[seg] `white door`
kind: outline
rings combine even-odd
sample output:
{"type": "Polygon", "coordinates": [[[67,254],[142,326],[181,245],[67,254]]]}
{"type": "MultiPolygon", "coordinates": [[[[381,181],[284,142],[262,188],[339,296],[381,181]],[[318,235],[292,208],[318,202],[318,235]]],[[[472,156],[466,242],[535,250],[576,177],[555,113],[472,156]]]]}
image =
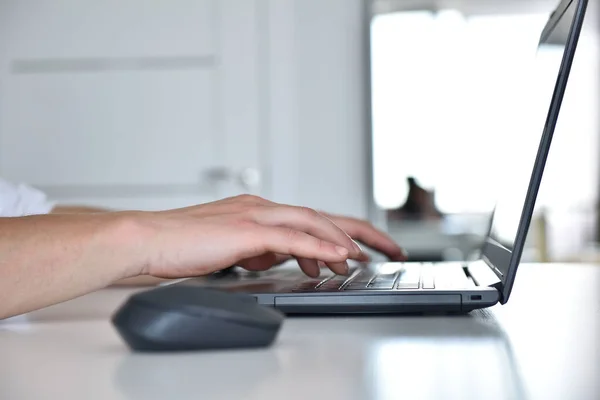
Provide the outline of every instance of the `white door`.
{"type": "Polygon", "coordinates": [[[260,185],[260,161],[266,149],[260,149],[259,58],[257,0],[114,0],[92,1],[70,0],[3,0],[0,4],[0,176],[38,186],[59,201],[100,205],[114,208],[161,209],[208,201],[243,192],[265,193],[265,187],[260,185]]]}

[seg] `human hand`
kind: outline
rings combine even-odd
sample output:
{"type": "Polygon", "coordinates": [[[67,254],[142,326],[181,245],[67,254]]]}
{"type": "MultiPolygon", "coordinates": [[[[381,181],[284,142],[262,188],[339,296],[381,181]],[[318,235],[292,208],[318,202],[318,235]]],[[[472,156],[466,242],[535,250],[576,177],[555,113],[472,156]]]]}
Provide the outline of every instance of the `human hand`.
{"type": "Polygon", "coordinates": [[[329,218],[339,227],[343,230],[354,240],[360,242],[374,250],[384,254],[392,261],[407,261],[407,254],[388,234],[378,229],[369,222],[364,220],[350,217],[327,214],[323,214],[329,218]]]}
{"type": "MultiPolygon", "coordinates": [[[[387,234],[378,229],[369,222],[361,219],[350,217],[321,213],[326,217],[347,233],[353,240],[360,242],[374,250],[382,253],[392,261],[407,261],[407,255],[405,251],[387,234]]],[[[245,265],[243,261],[240,265],[248,269],[257,270],[263,270],[269,268],[274,265],[280,264],[290,259],[290,256],[282,255],[275,255],[277,256],[258,260],[253,260],[245,265]]],[[[359,261],[369,261],[369,258],[364,252],[359,261]]]]}
{"type": "Polygon", "coordinates": [[[146,256],[140,273],[165,278],[189,277],[208,274],[236,264],[251,270],[262,270],[270,268],[277,262],[278,256],[290,256],[298,259],[301,268],[308,276],[318,276],[319,270],[318,261],[322,261],[336,274],[348,274],[347,259],[365,260],[366,256],[351,238],[328,218],[311,209],[278,204],[253,196],[244,195],[202,205],[173,210],[150,213],[135,213],[144,231],[143,239],[138,245],[139,252],[146,256]]]}

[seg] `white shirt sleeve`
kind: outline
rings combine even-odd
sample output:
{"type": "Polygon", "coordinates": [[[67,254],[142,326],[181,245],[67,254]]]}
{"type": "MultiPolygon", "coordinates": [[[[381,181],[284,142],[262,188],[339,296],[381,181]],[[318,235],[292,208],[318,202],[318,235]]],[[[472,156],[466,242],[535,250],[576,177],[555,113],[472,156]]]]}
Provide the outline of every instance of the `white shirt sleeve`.
{"type": "Polygon", "coordinates": [[[17,184],[9,182],[0,178],[0,217],[12,217],[41,214],[47,214],[54,208],[55,204],[49,200],[46,194],[39,190],[24,184],[17,184]]]}

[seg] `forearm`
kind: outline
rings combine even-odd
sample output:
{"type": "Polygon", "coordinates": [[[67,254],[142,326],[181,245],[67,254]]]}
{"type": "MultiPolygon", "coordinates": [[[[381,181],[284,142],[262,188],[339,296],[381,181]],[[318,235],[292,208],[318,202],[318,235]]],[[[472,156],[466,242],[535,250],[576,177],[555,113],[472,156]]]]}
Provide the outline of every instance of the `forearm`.
{"type": "MultiPolygon", "coordinates": [[[[53,214],[84,214],[108,212],[112,210],[96,207],[86,206],[56,205],[51,212],[53,214]]],[[[118,281],[114,283],[115,285],[128,286],[153,286],[165,281],[167,280],[149,276],[137,276],[118,281]]]]}
{"type": "Polygon", "coordinates": [[[121,279],[136,275],[143,267],[145,262],[140,245],[143,241],[141,231],[132,215],[127,213],[105,213],[94,215],[47,215],[13,218],[0,218],[0,318],[19,314],[64,301],[101,288],[121,279]]]}

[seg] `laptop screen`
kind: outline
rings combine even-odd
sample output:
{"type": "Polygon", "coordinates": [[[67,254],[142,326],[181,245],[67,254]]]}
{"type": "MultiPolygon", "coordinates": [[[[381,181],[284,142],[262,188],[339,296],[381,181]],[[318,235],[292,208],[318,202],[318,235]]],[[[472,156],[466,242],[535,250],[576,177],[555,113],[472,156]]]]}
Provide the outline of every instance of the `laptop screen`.
{"type": "MultiPolygon", "coordinates": [[[[509,135],[511,142],[495,149],[505,153],[502,176],[493,178],[499,180],[497,196],[498,200],[491,225],[488,243],[484,246],[483,255],[502,275],[505,285],[507,279],[512,280],[523,249],[525,237],[529,227],[533,206],[553,133],[575,48],[587,0],[563,0],[550,18],[543,30],[539,42],[532,43],[532,59],[523,67],[527,78],[518,83],[526,87],[515,88],[515,96],[527,113],[532,113],[536,117],[529,120],[537,121],[537,126],[518,126],[520,135],[509,135]],[[574,22],[579,24],[576,34],[571,35],[574,22]],[[580,19],[574,18],[576,13],[581,14],[580,19]]],[[[519,125],[519,119],[515,117],[514,124],[519,125]]],[[[505,118],[514,118],[511,114],[505,118]]]]}
{"type": "MultiPolygon", "coordinates": [[[[499,243],[508,249],[513,251],[522,210],[535,160],[540,136],[542,132],[548,111],[548,106],[553,93],[565,47],[565,42],[572,20],[575,1],[572,1],[566,11],[560,19],[557,24],[549,24],[542,34],[539,43],[531,45],[537,46],[537,53],[532,52],[532,59],[526,62],[525,73],[528,77],[518,84],[526,83],[526,87],[519,88],[521,97],[518,101],[523,105],[527,104],[526,113],[536,115],[531,120],[540,122],[537,127],[519,127],[520,134],[517,143],[511,143],[511,147],[506,157],[506,166],[500,180],[497,196],[498,200],[494,214],[490,235],[499,243]],[[542,104],[538,99],[549,99],[542,104]]],[[[517,117],[515,124],[520,124],[517,117]]]]}

